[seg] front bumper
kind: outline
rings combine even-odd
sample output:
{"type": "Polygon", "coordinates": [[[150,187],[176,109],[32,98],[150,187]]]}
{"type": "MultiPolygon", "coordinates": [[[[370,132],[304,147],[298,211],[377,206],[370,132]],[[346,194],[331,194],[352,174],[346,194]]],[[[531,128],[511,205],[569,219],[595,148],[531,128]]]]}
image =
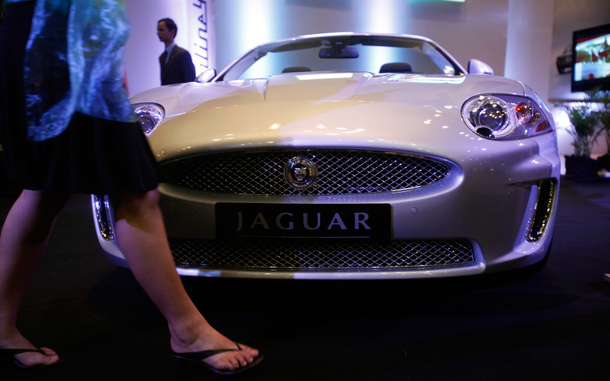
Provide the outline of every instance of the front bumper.
{"type": "MultiPolygon", "coordinates": [[[[160,204],[178,273],[187,276],[296,279],[402,279],[465,276],[506,270],[532,265],[542,260],[550,246],[554,222],[559,178],[557,162],[538,157],[499,161],[506,165],[501,170],[473,161],[459,165],[452,161],[445,160],[451,168],[449,176],[434,184],[410,190],[372,194],[309,196],[260,196],[203,192],[169,184],[159,186],[162,196],[160,204]],[[391,241],[378,243],[345,238],[339,242],[321,239],[293,240],[286,242],[266,241],[223,242],[216,239],[215,215],[217,203],[247,203],[252,204],[324,204],[328,205],[377,203],[391,205],[391,241]]],[[[98,238],[110,261],[121,266],[127,265],[115,238],[112,207],[104,197],[92,196],[92,205],[98,238]]]]}

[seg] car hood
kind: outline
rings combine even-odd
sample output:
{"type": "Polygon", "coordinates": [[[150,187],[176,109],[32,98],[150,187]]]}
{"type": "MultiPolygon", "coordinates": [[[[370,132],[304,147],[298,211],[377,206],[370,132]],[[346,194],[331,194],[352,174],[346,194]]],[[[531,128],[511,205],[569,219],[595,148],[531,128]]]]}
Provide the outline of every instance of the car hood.
{"type": "Polygon", "coordinates": [[[522,83],[504,78],[479,75],[454,76],[405,74],[375,75],[368,73],[291,73],[258,80],[241,80],[203,84],[193,83],[156,88],[132,97],[132,103],[153,102],[163,105],[166,112],[164,121],[149,138],[150,145],[160,161],[208,151],[223,151],[285,147],[334,147],[369,149],[392,149],[411,152],[421,150],[428,152],[462,137],[470,132],[461,119],[461,107],[466,100],[478,94],[497,93],[533,96],[522,83]]]}

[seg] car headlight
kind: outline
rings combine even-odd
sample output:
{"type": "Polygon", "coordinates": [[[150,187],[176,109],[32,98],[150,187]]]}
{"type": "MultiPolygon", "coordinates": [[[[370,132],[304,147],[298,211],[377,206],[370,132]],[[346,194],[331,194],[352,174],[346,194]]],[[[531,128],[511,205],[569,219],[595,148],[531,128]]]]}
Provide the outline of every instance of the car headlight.
{"type": "Polygon", "coordinates": [[[471,98],[462,106],[462,117],[469,128],[478,135],[487,139],[504,140],[517,139],[534,136],[551,131],[552,126],[538,105],[531,99],[526,97],[507,95],[482,95],[471,98]]]}
{"type": "Polygon", "coordinates": [[[165,114],[164,108],[160,105],[153,103],[140,103],[138,104],[133,104],[134,109],[134,113],[138,116],[140,125],[146,136],[149,136],[153,131],[161,122],[164,118],[165,114]]]}

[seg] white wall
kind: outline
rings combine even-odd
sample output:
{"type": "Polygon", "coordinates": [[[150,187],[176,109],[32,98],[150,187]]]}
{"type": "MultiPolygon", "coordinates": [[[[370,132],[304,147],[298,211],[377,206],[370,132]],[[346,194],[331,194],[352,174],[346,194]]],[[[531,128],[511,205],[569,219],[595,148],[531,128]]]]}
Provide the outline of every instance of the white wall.
{"type": "Polygon", "coordinates": [[[210,66],[215,66],[213,26],[213,0],[125,0],[126,10],[132,26],[131,34],[125,49],[125,64],[131,93],[134,94],[160,85],[160,68],[158,59],[165,47],[156,34],[158,20],[169,17],[177,23],[178,32],[175,40],[176,44],[188,50],[191,54],[198,74],[210,66]]]}
{"type": "MultiPolygon", "coordinates": [[[[451,52],[454,57],[465,66],[470,58],[480,59],[490,64],[498,75],[503,75],[505,63],[508,0],[467,0],[463,3],[437,1],[405,0],[206,0],[207,5],[213,5],[213,21],[215,25],[215,66],[218,70],[230,63],[247,49],[263,42],[305,34],[346,31],[402,33],[423,35],[434,40],[451,52]]],[[[128,15],[132,24],[132,34],[127,44],[125,61],[132,94],[160,85],[158,60],[163,48],[156,35],[156,26],[159,19],[169,17],[177,22],[179,30],[176,43],[194,52],[184,31],[193,16],[192,4],[202,0],[125,0],[128,15]]]]}
{"type": "Polygon", "coordinates": [[[246,50],[258,44],[272,40],[306,34],[349,31],[358,32],[379,32],[417,34],[431,38],[448,50],[464,66],[471,57],[488,62],[501,76],[504,71],[505,60],[508,0],[467,0],[463,3],[435,1],[381,0],[215,0],[215,18],[217,38],[217,64],[222,67],[228,64],[246,50]]]}
{"type": "Polygon", "coordinates": [[[160,85],[160,69],[158,59],[164,49],[164,44],[160,42],[156,34],[157,22],[161,19],[167,17],[174,19],[178,26],[178,33],[176,39],[176,44],[184,46],[186,42],[180,28],[184,23],[185,16],[182,8],[183,1],[179,0],[125,0],[126,10],[132,26],[130,36],[125,49],[125,64],[130,90],[132,94],[160,85]]]}

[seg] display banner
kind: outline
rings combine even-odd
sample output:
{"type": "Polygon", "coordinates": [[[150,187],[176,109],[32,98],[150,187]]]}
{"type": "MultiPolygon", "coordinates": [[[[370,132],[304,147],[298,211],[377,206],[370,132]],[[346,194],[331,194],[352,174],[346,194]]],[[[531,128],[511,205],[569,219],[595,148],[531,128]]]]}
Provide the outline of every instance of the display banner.
{"type": "Polygon", "coordinates": [[[184,0],[188,3],[186,15],[187,13],[189,32],[189,48],[196,71],[197,76],[209,68],[215,68],[215,33],[213,11],[213,0],[184,0]]]}

